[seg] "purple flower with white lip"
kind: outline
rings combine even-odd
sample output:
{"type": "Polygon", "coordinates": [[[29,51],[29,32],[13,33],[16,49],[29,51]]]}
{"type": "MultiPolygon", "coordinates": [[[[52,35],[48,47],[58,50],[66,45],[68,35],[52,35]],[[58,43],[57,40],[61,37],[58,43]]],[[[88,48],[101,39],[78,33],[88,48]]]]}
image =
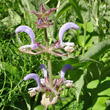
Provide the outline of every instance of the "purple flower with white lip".
{"type": "Polygon", "coordinates": [[[64,56],[65,54],[55,52],[48,48],[48,49],[41,44],[36,42],[35,39],[35,35],[33,31],[30,27],[26,26],[20,26],[16,28],[15,33],[22,32],[24,32],[28,34],[31,39],[31,44],[29,45],[25,45],[20,47],[19,50],[22,52],[34,55],[38,55],[44,53],[45,52],[53,54],[59,56],[64,56]],[[34,50],[36,51],[31,51],[34,50]]]}
{"type": "Polygon", "coordinates": [[[29,88],[28,91],[29,89],[28,93],[29,93],[31,97],[35,96],[37,92],[41,92],[43,89],[42,90],[42,85],[40,79],[40,78],[37,74],[33,73],[29,73],[31,74],[26,75],[23,80],[26,81],[30,79],[34,79],[36,82],[38,86],[33,88],[29,88]]]}
{"type": "MultiPolygon", "coordinates": [[[[78,30],[79,28],[75,23],[69,22],[65,24],[61,27],[61,28],[59,32],[59,40],[52,45],[52,47],[47,48],[45,47],[41,44],[36,42],[35,40],[35,36],[33,31],[30,27],[26,26],[20,26],[16,28],[15,33],[22,32],[24,32],[28,34],[31,39],[31,44],[29,45],[21,46],[19,49],[20,51],[26,53],[30,54],[37,55],[41,54],[45,52],[56,55],[57,56],[61,56],[59,57],[63,56],[67,56],[69,54],[58,53],[60,52],[55,52],[56,49],[64,48],[64,50],[68,52],[72,52],[74,50],[73,45],[74,47],[74,43],[68,42],[63,42],[63,36],[66,31],[71,28],[77,29],[78,30]],[[31,51],[34,50],[36,51],[31,51]]],[[[42,21],[41,18],[40,20],[39,18],[39,25],[42,21]]],[[[45,19],[48,20],[48,18],[45,19]]]]}
{"type": "Polygon", "coordinates": [[[64,34],[68,29],[72,28],[76,30],[79,30],[79,26],[76,24],[72,22],[68,22],[66,23],[60,28],[59,33],[59,40],[58,41],[54,43],[55,48],[58,48],[56,49],[60,48],[64,48],[64,50],[68,52],[72,52],[74,49],[73,47],[74,45],[73,41],[72,43],[70,42],[65,42],[67,43],[63,42],[63,38],[64,34]]]}
{"type": "Polygon", "coordinates": [[[31,44],[29,45],[22,46],[18,49],[21,51],[25,53],[33,54],[37,54],[35,55],[40,54],[42,53],[42,51],[41,51],[37,53],[33,53],[31,50],[33,50],[35,50],[39,48],[40,49],[44,49],[45,47],[39,43],[38,44],[35,40],[35,35],[33,31],[30,27],[26,26],[22,26],[24,25],[17,27],[15,31],[15,33],[22,32],[24,32],[28,34],[31,39],[31,44]],[[30,50],[29,48],[30,48],[32,49],[30,50]]]}
{"type": "MultiPolygon", "coordinates": [[[[46,90],[48,90],[56,93],[56,95],[58,91],[56,91],[56,87],[59,88],[60,88],[60,86],[64,85],[66,83],[67,85],[68,81],[70,82],[70,80],[65,80],[64,79],[65,74],[68,69],[74,70],[73,69],[73,68],[70,64],[66,64],[62,69],[60,75],[60,79],[55,79],[53,82],[53,88],[55,89],[51,89],[49,80],[48,79],[47,75],[47,71],[44,65],[42,64],[41,63],[40,68],[43,70],[44,76],[45,79],[40,79],[40,78],[37,74],[33,73],[31,73],[25,76],[23,80],[26,81],[30,79],[34,79],[37,83],[38,86],[36,87],[38,88],[34,87],[34,90],[40,92],[46,90]],[[45,80],[46,79],[48,80],[45,80]]],[[[30,88],[29,91],[32,92],[30,91],[31,89],[33,93],[33,88],[30,88]]]]}

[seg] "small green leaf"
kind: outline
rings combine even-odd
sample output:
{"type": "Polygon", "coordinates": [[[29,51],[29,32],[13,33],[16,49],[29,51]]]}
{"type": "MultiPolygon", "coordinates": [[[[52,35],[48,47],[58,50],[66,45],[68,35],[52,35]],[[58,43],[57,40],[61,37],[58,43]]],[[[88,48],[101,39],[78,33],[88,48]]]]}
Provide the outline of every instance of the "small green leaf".
{"type": "Polygon", "coordinates": [[[34,110],[44,110],[44,107],[41,105],[39,105],[35,107],[34,110]]]}
{"type": "Polygon", "coordinates": [[[99,83],[99,80],[94,80],[90,82],[89,82],[87,86],[88,89],[92,89],[96,88],[99,83]]]}
{"type": "Polygon", "coordinates": [[[5,26],[11,26],[9,25],[14,26],[19,25],[21,22],[21,18],[16,12],[11,10],[10,8],[9,11],[10,16],[8,16],[1,20],[1,23],[5,26]]]}
{"type": "Polygon", "coordinates": [[[21,17],[16,13],[18,12],[13,11],[10,9],[9,8],[10,20],[9,22],[11,23],[9,24],[15,26],[21,23],[21,17]]]}
{"type": "Polygon", "coordinates": [[[82,47],[84,47],[85,39],[83,35],[79,35],[78,38],[78,44],[82,47]]]}
{"type": "Polygon", "coordinates": [[[93,32],[94,28],[92,23],[90,22],[87,23],[86,31],[91,32],[93,32]]]}
{"type": "Polygon", "coordinates": [[[93,42],[93,37],[91,38],[90,39],[86,44],[85,49],[87,49],[91,47],[93,42]]]}
{"type": "Polygon", "coordinates": [[[109,23],[110,21],[110,16],[104,16],[104,19],[108,21],[109,23]]]}

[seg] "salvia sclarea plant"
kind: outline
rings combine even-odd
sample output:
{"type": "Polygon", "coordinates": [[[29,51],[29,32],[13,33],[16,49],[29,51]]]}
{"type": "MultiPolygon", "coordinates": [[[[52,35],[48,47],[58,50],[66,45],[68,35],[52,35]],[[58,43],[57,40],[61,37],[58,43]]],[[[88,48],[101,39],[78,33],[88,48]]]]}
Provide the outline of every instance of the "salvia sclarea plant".
{"type": "Polygon", "coordinates": [[[47,109],[48,105],[52,105],[53,109],[55,110],[54,104],[56,103],[60,95],[60,93],[63,89],[62,90],[62,86],[71,87],[73,86],[73,81],[69,80],[65,80],[65,72],[69,69],[73,70],[73,68],[70,64],[66,64],[62,69],[60,73],[60,79],[56,79],[52,80],[52,71],[50,55],[52,54],[60,57],[65,56],[66,56],[74,50],[74,43],[72,42],[63,42],[63,38],[64,34],[68,29],[72,28],[78,30],[79,28],[80,27],[76,24],[72,22],[68,22],[66,23],[60,28],[59,33],[59,40],[55,42],[49,47],[48,42],[48,40],[46,28],[52,25],[52,23],[49,19],[48,16],[50,16],[52,12],[56,10],[56,8],[52,8],[47,11],[46,10],[43,3],[42,5],[41,3],[40,12],[30,11],[31,13],[35,14],[38,18],[38,22],[35,23],[37,24],[36,28],[39,28],[44,29],[44,33],[45,37],[46,46],[45,46],[41,44],[36,41],[35,40],[35,35],[33,31],[30,27],[26,26],[23,25],[16,28],[15,32],[16,34],[19,32],[24,32],[28,34],[31,40],[31,43],[27,45],[22,46],[18,49],[22,52],[29,54],[35,55],[39,55],[43,53],[47,53],[48,68],[48,72],[43,64],[40,65],[40,67],[43,71],[44,75],[44,78],[42,79],[35,73],[31,73],[26,75],[23,80],[26,81],[29,79],[33,79],[36,81],[37,85],[37,87],[30,88],[28,89],[28,93],[29,93],[31,97],[35,96],[37,92],[41,92],[43,93],[42,95],[41,104],[45,107],[43,108],[47,109]],[[64,49],[65,51],[65,53],[62,53],[55,51],[59,49],[64,49]],[[49,78],[47,74],[47,73],[49,73],[49,78]]]}

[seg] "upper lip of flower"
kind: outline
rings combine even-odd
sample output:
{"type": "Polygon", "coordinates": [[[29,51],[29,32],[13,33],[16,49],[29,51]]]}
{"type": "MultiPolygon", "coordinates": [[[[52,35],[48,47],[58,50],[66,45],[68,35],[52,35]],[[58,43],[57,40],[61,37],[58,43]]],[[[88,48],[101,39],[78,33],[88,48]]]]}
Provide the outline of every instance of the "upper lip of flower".
{"type": "Polygon", "coordinates": [[[31,49],[36,49],[38,46],[37,42],[35,42],[35,35],[33,31],[30,27],[22,25],[22,26],[17,27],[15,31],[15,33],[22,32],[24,32],[28,34],[31,39],[31,45],[27,45],[27,47],[31,47],[31,49]]]}
{"type": "Polygon", "coordinates": [[[24,77],[24,81],[25,81],[29,79],[34,79],[37,83],[40,88],[41,86],[40,78],[37,74],[33,73],[31,73],[29,74],[24,77]]]}
{"type": "Polygon", "coordinates": [[[59,33],[59,41],[62,42],[63,42],[63,38],[64,34],[68,29],[72,28],[78,30],[79,30],[79,26],[76,24],[72,22],[68,22],[66,23],[60,28],[59,33]]]}
{"type": "Polygon", "coordinates": [[[66,64],[62,69],[60,74],[61,78],[63,78],[64,81],[65,72],[69,69],[73,70],[73,68],[70,64],[66,64]]]}

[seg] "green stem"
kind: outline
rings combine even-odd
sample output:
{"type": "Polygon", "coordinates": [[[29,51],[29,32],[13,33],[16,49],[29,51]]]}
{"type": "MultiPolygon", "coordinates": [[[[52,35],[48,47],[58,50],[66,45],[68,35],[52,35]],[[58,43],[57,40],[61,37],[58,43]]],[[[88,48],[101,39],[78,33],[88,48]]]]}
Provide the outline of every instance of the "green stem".
{"type": "MultiPolygon", "coordinates": [[[[51,66],[52,68],[51,63],[50,54],[48,52],[47,54],[48,66],[49,78],[50,86],[53,87],[52,74],[52,69],[51,66]]],[[[46,48],[48,49],[49,48],[48,43],[47,31],[45,27],[44,31],[46,44],[46,48]]],[[[52,105],[52,109],[55,110],[55,105],[52,105]]]]}
{"type": "MultiPolygon", "coordinates": [[[[53,87],[52,74],[51,62],[50,55],[51,54],[47,53],[48,66],[49,77],[50,85],[52,87],[53,87]]],[[[45,35],[46,46],[47,50],[49,48],[48,44],[48,40],[46,28],[44,29],[45,35]]]]}
{"type": "Polygon", "coordinates": [[[47,107],[44,107],[44,110],[47,110],[47,107]]]}
{"type": "Polygon", "coordinates": [[[55,105],[52,105],[52,109],[55,110],[55,105]]]}

